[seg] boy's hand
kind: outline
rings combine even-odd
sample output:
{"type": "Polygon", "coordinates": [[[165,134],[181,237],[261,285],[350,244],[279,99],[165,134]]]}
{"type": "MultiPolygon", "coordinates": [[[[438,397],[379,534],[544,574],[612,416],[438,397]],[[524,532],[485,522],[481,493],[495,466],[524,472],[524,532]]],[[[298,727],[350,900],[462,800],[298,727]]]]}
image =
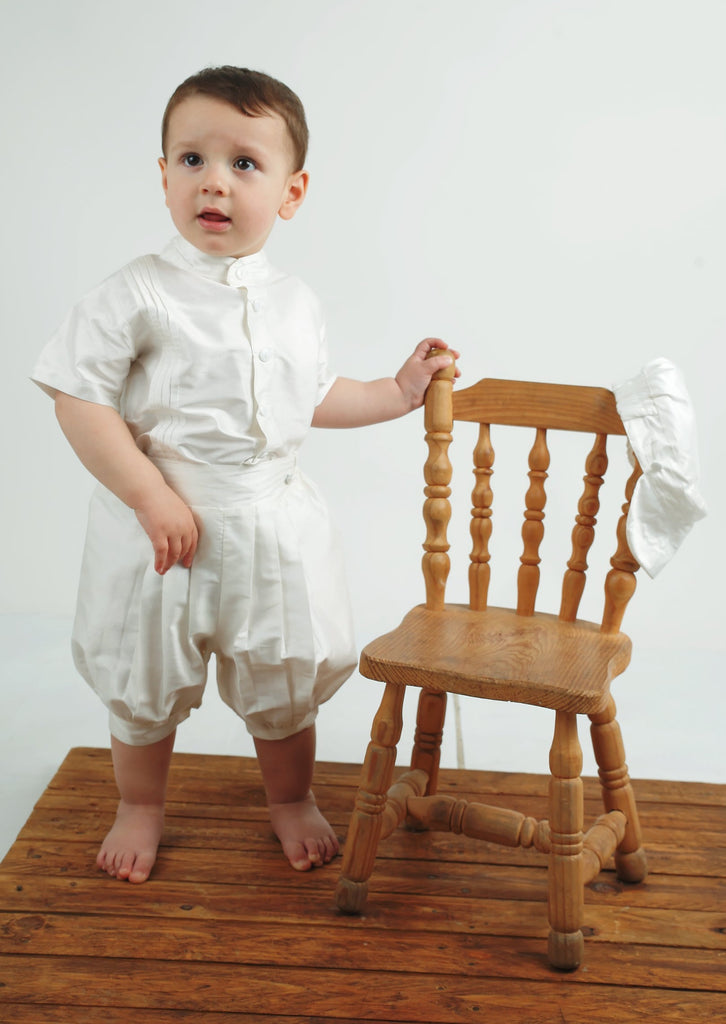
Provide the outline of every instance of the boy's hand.
{"type": "MultiPolygon", "coordinates": [[[[434,338],[426,338],[419,344],[412,355],[401,368],[395,378],[400,389],[411,410],[418,408],[423,404],[425,393],[434,374],[460,357],[460,353],[448,347],[442,340],[434,338]],[[433,349],[444,349],[447,353],[427,358],[428,354],[433,349]]],[[[455,373],[456,378],[461,374],[457,366],[455,373]]]]}
{"type": "Polygon", "coordinates": [[[139,450],[128,426],[113,407],[83,400],[58,391],[55,398],[56,413],[65,434],[82,462],[96,478],[130,508],[134,510],[154,549],[154,567],[162,575],[179,561],[189,569],[198,544],[198,528],[191,510],[165,481],[158,468],[139,450]]]}
{"type": "Polygon", "coordinates": [[[150,539],[154,552],[154,567],[157,573],[163,575],[180,560],[185,569],[190,567],[198,544],[198,528],[191,510],[169,486],[164,483],[153,494],[150,499],[134,510],[138,520],[150,539]]]}
{"type": "MultiPolygon", "coordinates": [[[[433,375],[460,357],[459,351],[448,348],[445,342],[434,338],[428,338],[421,342],[394,378],[390,377],[368,382],[364,382],[338,377],[324,399],[316,409],[311,424],[316,427],[349,428],[387,421],[404,415],[423,404],[424,395],[433,375]],[[446,353],[426,359],[431,349],[444,349],[446,353]]],[[[460,373],[457,367],[454,374],[458,377],[460,373]]]]}

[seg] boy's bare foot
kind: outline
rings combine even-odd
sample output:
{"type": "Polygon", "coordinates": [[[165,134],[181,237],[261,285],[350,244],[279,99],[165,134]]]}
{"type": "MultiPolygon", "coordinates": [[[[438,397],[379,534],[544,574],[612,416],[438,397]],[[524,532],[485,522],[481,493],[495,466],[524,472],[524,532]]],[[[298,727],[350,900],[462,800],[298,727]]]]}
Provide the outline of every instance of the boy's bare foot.
{"type": "Polygon", "coordinates": [[[293,868],[302,872],[329,862],[339,853],[339,842],[332,828],[317,807],[313,793],[309,792],[303,800],[297,802],[270,804],[269,811],[273,830],[282,844],[283,850],[293,868]]]}
{"type": "Polygon", "coordinates": [[[148,878],[156,859],[157,850],[162,833],[164,812],[163,806],[149,805],[128,805],[122,800],[119,805],[115,822],[104,841],[97,857],[97,866],[113,877],[133,883],[142,883],[148,878]]]}

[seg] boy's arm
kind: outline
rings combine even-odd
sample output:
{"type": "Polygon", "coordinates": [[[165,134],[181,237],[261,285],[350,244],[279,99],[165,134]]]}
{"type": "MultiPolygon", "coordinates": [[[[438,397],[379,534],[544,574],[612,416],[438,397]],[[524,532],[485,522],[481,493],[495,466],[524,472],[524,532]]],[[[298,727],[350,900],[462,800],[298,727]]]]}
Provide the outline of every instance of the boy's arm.
{"type": "Polygon", "coordinates": [[[158,469],[137,447],[126,423],[112,407],[82,400],[58,391],[55,400],[56,414],[64,433],[83,464],[98,480],[133,510],[152,543],[156,571],[162,575],[179,560],[187,569],[191,564],[197,546],[198,532],[191,510],[167,484],[158,469]]]}
{"type": "Polygon", "coordinates": [[[343,378],[337,378],[327,395],[317,408],[312,421],[312,426],[340,428],[365,426],[399,417],[423,405],[425,392],[433,375],[459,357],[459,353],[449,349],[445,343],[438,339],[429,338],[422,341],[394,378],[385,378],[369,382],[365,382],[343,378]],[[448,349],[447,353],[427,358],[430,349],[448,349]]]}

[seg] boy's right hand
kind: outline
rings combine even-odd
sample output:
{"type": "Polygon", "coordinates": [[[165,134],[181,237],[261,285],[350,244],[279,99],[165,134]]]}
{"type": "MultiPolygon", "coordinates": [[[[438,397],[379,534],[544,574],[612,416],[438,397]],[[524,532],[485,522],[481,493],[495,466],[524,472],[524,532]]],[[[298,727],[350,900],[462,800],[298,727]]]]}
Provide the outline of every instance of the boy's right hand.
{"type": "Polygon", "coordinates": [[[128,426],[114,407],[80,399],[60,391],[55,396],[56,415],[66,436],[84,465],[99,481],[135,512],[154,548],[154,569],[162,575],[179,561],[188,569],[191,565],[198,544],[198,527],[190,508],[165,481],[158,468],[139,450],[128,426]]]}
{"type": "Polygon", "coordinates": [[[154,493],[152,497],[138,508],[134,509],[137,518],[150,540],[154,551],[154,567],[156,572],[163,575],[174,565],[180,562],[186,568],[190,568],[197,547],[199,534],[198,527],[191,510],[185,503],[165,482],[154,493]]]}

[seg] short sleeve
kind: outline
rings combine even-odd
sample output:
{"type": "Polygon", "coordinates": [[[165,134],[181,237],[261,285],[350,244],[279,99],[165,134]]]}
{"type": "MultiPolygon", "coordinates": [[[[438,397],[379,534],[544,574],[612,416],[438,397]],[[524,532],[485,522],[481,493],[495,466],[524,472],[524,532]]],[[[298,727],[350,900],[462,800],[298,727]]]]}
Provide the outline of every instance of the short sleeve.
{"type": "Polygon", "coordinates": [[[122,270],[98,286],[74,307],[42,351],[32,371],[31,379],[51,397],[60,391],[84,400],[120,409],[123,391],[132,362],[136,359],[143,328],[140,313],[126,273],[122,270]]]}
{"type": "Polygon", "coordinates": [[[327,338],[325,320],[321,319],[319,334],[318,365],[318,384],[315,405],[319,406],[327,395],[338,376],[329,369],[327,338]]]}

